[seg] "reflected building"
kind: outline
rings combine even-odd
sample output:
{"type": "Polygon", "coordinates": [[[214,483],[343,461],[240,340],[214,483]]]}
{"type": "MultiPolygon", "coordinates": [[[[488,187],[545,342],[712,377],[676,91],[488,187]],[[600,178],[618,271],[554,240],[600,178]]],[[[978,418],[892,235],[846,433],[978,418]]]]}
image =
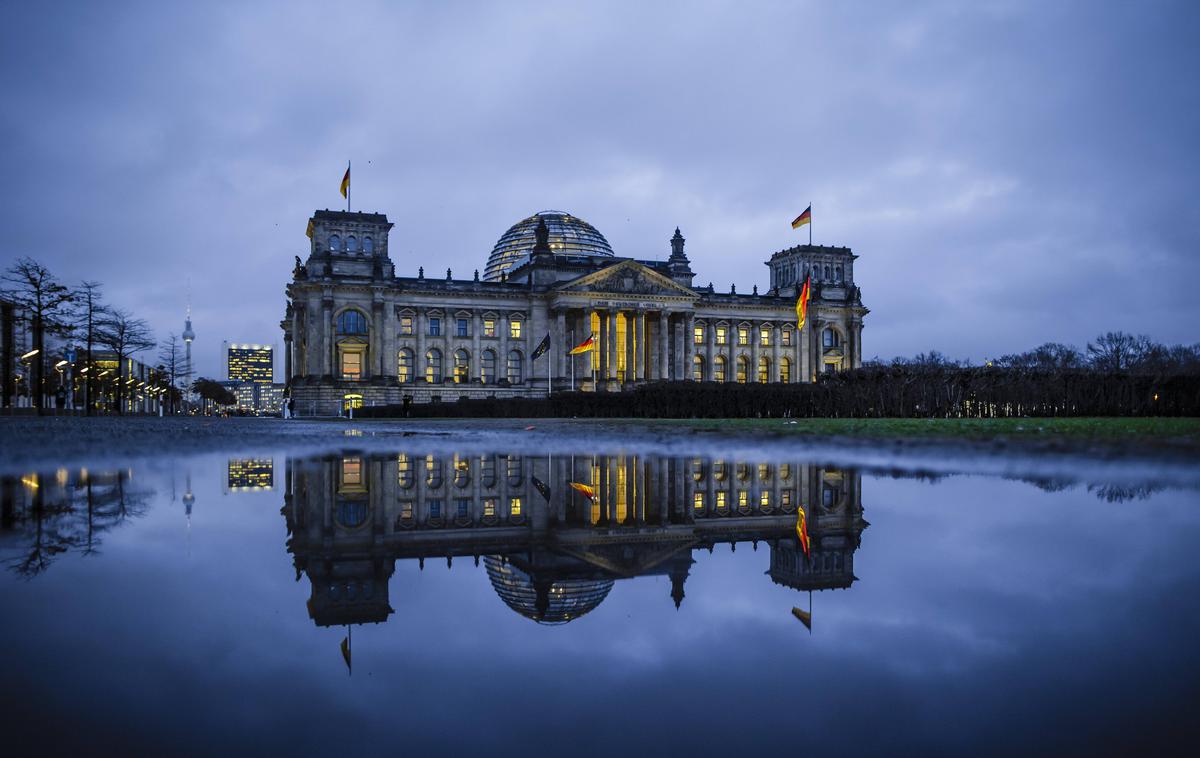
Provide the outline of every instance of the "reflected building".
{"type": "Polygon", "coordinates": [[[468,560],[483,566],[497,596],[517,613],[543,624],[562,624],[594,610],[622,579],[662,575],[670,580],[670,601],[679,608],[697,551],[711,551],[718,543],[765,543],[771,550],[767,575],[774,582],[800,590],[847,588],[854,582],[853,557],[864,528],[860,473],[810,465],[696,458],[664,458],[633,455],[533,457],[497,454],[444,456],[410,453],[385,455],[351,452],[311,460],[288,460],[285,473],[285,515],[297,576],[308,575],[312,588],[307,610],[317,626],[384,621],[393,612],[387,586],[397,561],[468,560]],[[806,509],[811,556],[806,560],[796,537],[797,507],[806,509]]]}
{"type": "Polygon", "coordinates": [[[227,465],[226,488],[228,492],[266,491],[273,489],[273,458],[264,459],[229,459],[227,465]]]}

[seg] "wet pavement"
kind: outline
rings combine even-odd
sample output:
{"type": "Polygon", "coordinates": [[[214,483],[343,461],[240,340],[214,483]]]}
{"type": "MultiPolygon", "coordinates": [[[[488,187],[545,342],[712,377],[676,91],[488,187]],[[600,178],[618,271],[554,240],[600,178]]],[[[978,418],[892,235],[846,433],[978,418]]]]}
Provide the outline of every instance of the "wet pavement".
{"type": "Polygon", "coordinates": [[[77,439],[56,442],[25,426],[19,451],[7,435],[0,487],[0,644],[6,652],[2,734],[20,752],[329,753],[502,754],[569,751],[579,755],[795,752],[958,754],[1185,752],[1198,731],[1191,716],[1200,688],[1200,558],[1200,487],[1188,462],[1024,455],[903,454],[888,446],[760,441],[566,424],[350,424],[240,420],[169,427],[147,421],[77,427],[77,439]]]}

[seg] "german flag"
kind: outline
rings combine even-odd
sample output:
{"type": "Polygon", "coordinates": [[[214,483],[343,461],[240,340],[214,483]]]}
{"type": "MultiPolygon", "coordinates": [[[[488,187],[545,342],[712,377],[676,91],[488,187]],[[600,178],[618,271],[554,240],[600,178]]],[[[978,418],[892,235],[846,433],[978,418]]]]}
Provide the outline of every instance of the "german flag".
{"type": "Polygon", "coordinates": [[[805,324],[810,293],[811,274],[807,275],[798,297],[796,304],[797,326],[798,331],[802,330],[805,324]]]}
{"type": "Polygon", "coordinates": [[[804,508],[801,506],[797,508],[797,515],[796,532],[806,558],[810,558],[810,544],[806,521],[806,514],[804,508]]]}
{"type": "Polygon", "coordinates": [[[811,204],[793,221],[791,225],[793,229],[796,229],[811,222],[811,204]]]}
{"type": "Polygon", "coordinates": [[[590,351],[593,347],[595,343],[595,339],[594,334],[590,334],[584,341],[570,350],[568,354],[571,355],[579,355],[590,351]]]}
{"type": "Polygon", "coordinates": [[[309,219],[307,226],[306,232],[306,236],[313,239],[314,231],[314,227],[312,219],[309,219]]]}
{"type": "Polygon", "coordinates": [[[348,197],[348,193],[350,185],[350,167],[348,163],[348,166],[340,185],[340,192],[343,197],[348,197]]]}
{"type": "Polygon", "coordinates": [[[572,481],[568,483],[570,487],[584,495],[590,500],[594,500],[596,495],[595,489],[591,486],[587,484],[572,481]]]}

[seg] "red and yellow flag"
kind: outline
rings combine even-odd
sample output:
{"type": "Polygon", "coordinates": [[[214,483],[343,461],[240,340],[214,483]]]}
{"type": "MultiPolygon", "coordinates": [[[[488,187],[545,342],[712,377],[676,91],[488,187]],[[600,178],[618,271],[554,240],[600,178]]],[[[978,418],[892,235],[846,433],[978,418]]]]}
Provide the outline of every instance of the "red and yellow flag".
{"type": "Polygon", "coordinates": [[[314,225],[312,219],[309,219],[307,226],[306,232],[306,236],[313,239],[314,231],[314,225]]]}
{"type": "Polygon", "coordinates": [[[807,531],[806,514],[803,507],[799,506],[797,510],[797,515],[796,532],[806,558],[810,558],[810,547],[809,536],[807,531]]]}
{"type": "Polygon", "coordinates": [[[586,496],[590,500],[594,500],[596,494],[595,490],[592,486],[582,483],[573,481],[568,483],[570,487],[586,496]]]}
{"type": "Polygon", "coordinates": [[[340,192],[343,197],[348,197],[348,193],[350,185],[350,167],[349,164],[340,185],[340,192]]]}
{"type": "Polygon", "coordinates": [[[798,296],[796,304],[797,326],[798,331],[803,329],[805,324],[810,293],[811,273],[806,278],[798,296]]]}
{"type": "Polygon", "coordinates": [[[594,334],[590,334],[587,339],[586,339],[578,345],[571,349],[568,354],[571,355],[576,355],[585,353],[591,350],[595,343],[594,334]]]}
{"type": "Polygon", "coordinates": [[[792,223],[792,228],[796,229],[811,222],[811,205],[803,211],[792,223]]]}

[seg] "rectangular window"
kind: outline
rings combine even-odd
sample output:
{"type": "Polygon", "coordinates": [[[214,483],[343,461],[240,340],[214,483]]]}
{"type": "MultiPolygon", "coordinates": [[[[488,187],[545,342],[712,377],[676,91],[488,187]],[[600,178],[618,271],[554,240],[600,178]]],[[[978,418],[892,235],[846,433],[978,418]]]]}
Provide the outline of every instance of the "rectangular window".
{"type": "Polygon", "coordinates": [[[510,516],[520,516],[522,507],[521,498],[517,497],[510,499],[510,516]]]}
{"type": "Polygon", "coordinates": [[[726,327],[718,326],[715,331],[716,341],[716,345],[727,345],[727,331],[726,327]]]}
{"type": "Polygon", "coordinates": [[[342,378],[346,380],[359,380],[362,375],[362,354],[358,352],[342,352],[341,368],[342,378]]]}
{"type": "Polygon", "coordinates": [[[496,498],[486,498],[483,502],[484,507],[483,510],[484,517],[494,517],[496,514],[496,498]]]}
{"type": "Polygon", "coordinates": [[[784,329],[781,333],[781,344],[784,346],[791,346],[792,342],[792,331],[789,329],[784,329]]]}
{"type": "Polygon", "coordinates": [[[483,319],[483,337],[496,337],[496,324],[494,319],[483,319]]]}
{"type": "Polygon", "coordinates": [[[437,317],[431,317],[429,320],[429,336],[441,336],[441,319],[437,317]]]}
{"type": "Polygon", "coordinates": [[[792,495],[791,491],[786,489],[781,492],[781,505],[786,507],[791,505],[792,495]]]}
{"type": "Polygon", "coordinates": [[[717,491],[716,494],[716,508],[721,509],[727,508],[727,492],[723,491],[717,491]]]}
{"type": "Polygon", "coordinates": [[[748,506],[748,490],[738,490],[738,504],[739,508],[744,508],[748,506]]]}
{"type": "Polygon", "coordinates": [[[402,316],[400,320],[400,335],[411,335],[414,333],[413,320],[412,316],[402,316]]]}
{"type": "Polygon", "coordinates": [[[760,330],[760,346],[770,346],[771,342],[771,327],[762,327],[760,330]]]}
{"type": "Polygon", "coordinates": [[[770,490],[762,490],[760,497],[760,507],[765,509],[770,507],[770,490]]]}
{"type": "Polygon", "coordinates": [[[456,319],[456,335],[459,337],[469,337],[469,323],[468,319],[462,318],[456,319]]]}
{"type": "Polygon", "coordinates": [[[442,514],[442,499],[430,499],[427,501],[429,508],[429,514],[430,518],[437,519],[441,518],[442,514]]]}
{"type": "Polygon", "coordinates": [[[400,515],[402,519],[412,519],[413,515],[413,505],[412,501],[402,501],[400,504],[400,515]]]}
{"type": "Polygon", "coordinates": [[[457,517],[460,519],[466,519],[469,515],[469,508],[470,500],[465,498],[456,498],[457,517]]]}
{"type": "Polygon", "coordinates": [[[520,339],[522,330],[522,322],[519,320],[510,320],[510,339],[520,339]]]}
{"type": "Polygon", "coordinates": [[[704,493],[698,491],[694,493],[694,509],[698,511],[703,510],[704,506],[704,493]]]}
{"type": "Polygon", "coordinates": [[[749,345],[749,329],[745,327],[738,327],[737,334],[738,332],[738,345],[743,345],[741,346],[749,345]]]}
{"type": "Polygon", "coordinates": [[[703,344],[704,340],[704,326],[694,326],[694,333],[693,338],[695,344],[703,344]]]}

